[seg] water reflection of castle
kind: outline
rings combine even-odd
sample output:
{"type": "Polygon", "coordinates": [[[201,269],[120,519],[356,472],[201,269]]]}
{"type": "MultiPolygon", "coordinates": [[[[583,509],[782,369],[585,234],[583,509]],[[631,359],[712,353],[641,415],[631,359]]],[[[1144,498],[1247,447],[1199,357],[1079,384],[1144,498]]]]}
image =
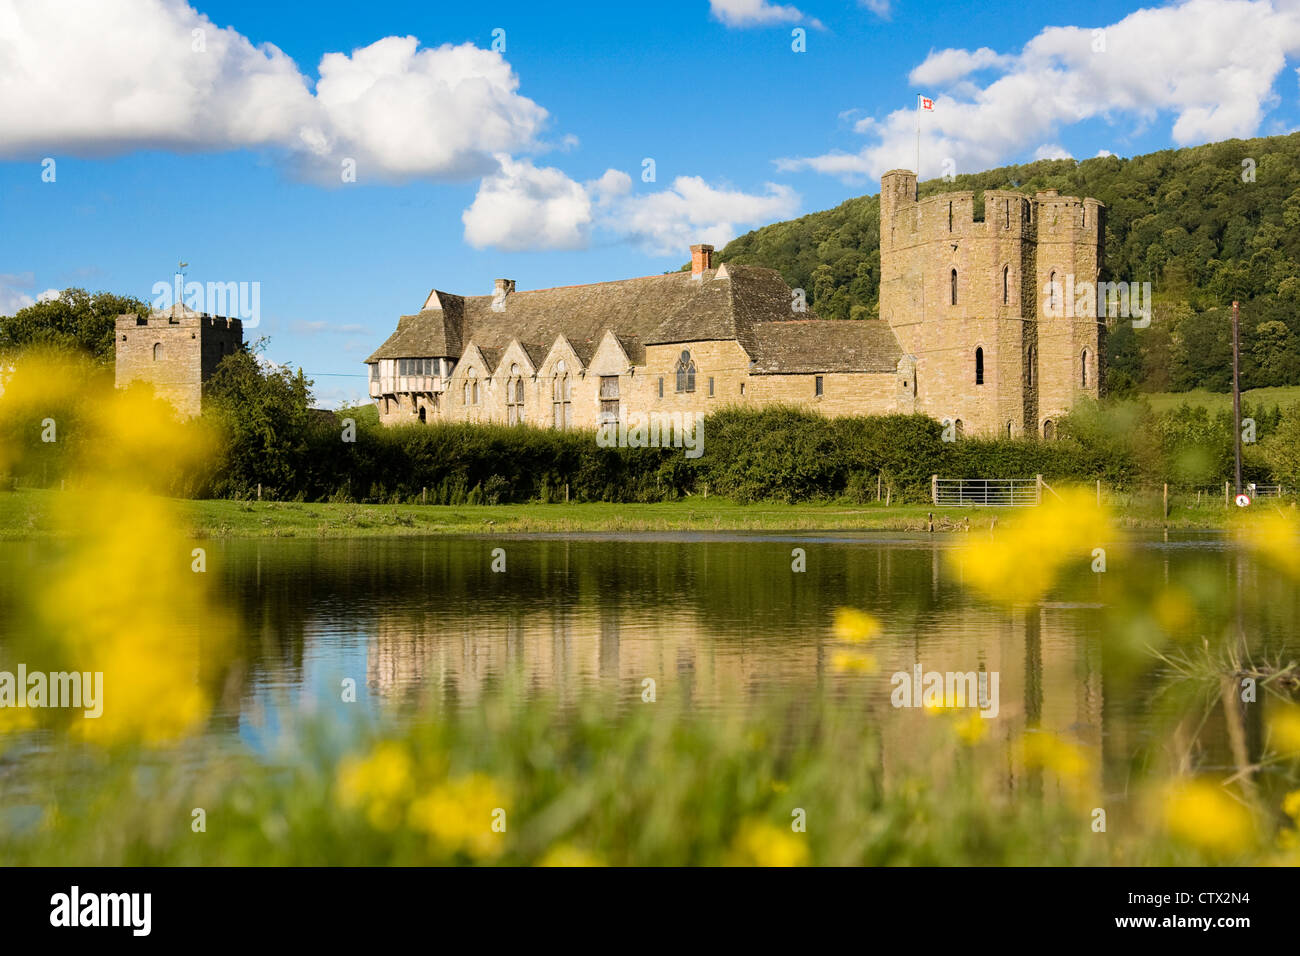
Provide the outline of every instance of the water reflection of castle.
{"type": "MultiPolygon", "coordinates": [[[[433,692],[465,704],[477,701],[487,683],[511,674],[529,691],[567,696],[597,686],[639,700],[644,678],[654,678],[660,701],[684,696],[701,709],[726,711],[754,697],[786,691],[795,696],[821,690],[839,695],[864,694],[882,732],[887,765],[902,765],[916,749],[916,720],[935,719],[920,712],[899,712],[890,705],[890,674],[922,664],[926,671],[998,672],[1000,716],[988,722],[992,737],[1011,743],[1026,729],[1039,728],[1060,734],[1092,752],[1094,767],[1102,764],[1103,694],[1100,654],[1086,618],[1093,610],[1049,605],[1008,611],[951,603],[908,620],[904,634],[886,616],[886,634],[873,646],[881,669],[871,676],[836,673],[831,660],[840,646],[831,632],[828,613],[794,633],[761,625],[747,629],[705,620],[697,608],[592,607],[579,604],[519,611],[503,608],[451,626],[439,614],[392,614],[379,621],[367,646],[367,679],[373,693],[385,698],[433,692]]],[[[1106,746],[1125,753],[1129,744],[1123,722],[1116,722],[1106,746]]]]}

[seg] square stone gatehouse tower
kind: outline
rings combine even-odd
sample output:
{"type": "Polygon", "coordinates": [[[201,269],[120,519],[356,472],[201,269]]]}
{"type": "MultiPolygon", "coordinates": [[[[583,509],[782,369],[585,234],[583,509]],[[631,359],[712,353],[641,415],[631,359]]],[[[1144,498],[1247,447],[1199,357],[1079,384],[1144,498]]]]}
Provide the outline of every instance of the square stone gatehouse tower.
{"type": "Polygon", "coordinates": [[[115,385],[121,388],[134,381],[145,381],[152,384],[158,396],[170,402],[183,417],[193,417],[201,412],[202,385],[209,380],[224,357],[243,348],[242,320],[195,312],[180,304],[143,317],[131,313],[116,318],[115,339],[115,385]]]}

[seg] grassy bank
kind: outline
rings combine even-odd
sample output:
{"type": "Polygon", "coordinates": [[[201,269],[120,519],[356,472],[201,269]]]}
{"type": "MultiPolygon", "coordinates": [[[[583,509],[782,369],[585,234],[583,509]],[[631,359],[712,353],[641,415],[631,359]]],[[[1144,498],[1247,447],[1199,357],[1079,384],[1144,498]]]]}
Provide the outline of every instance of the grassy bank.
{"type": "MultiPolygon", "coordinates": [[[[851,504],[843,502],[738,504],[726,499],[696,497],[671,502],[628,504],[590,503],[439,506],[213,500],[183,501],[193,532],[202,537],[359,537],[449,534],[516,534],[541,533],[709,531],[928,531],[931,513],[937,533],[983,528],[1008,509],[971,507],[936,509],[928,505],[851,504]]],[[[1169,520],[1162,518],[1162,501],[1158,494],[1105,496],[1122,527],[1137,529],[1213,530],[1222,527],[1232,513],[1224,508],[1221,496],[1171,495],[1169,520]]],[[[50,507],[55,491],[23,490],[0,494],[0,538],[44,537],[53,533],[50,507]]]]}
{"type": "MultiPolygon", "coordinates": [[[[1176,410],[1184,404],[1194,407],[1205,407],[1212,415],[1232,408],[1232,396],[1230,392],[1217,393],[1201,389],[1196,389],[1185,392],[1166,392],[1143,394],[1155,411],[1162,412],[1176,410]]],[[[1243,403],[1253,408],[1278,406],[1284,408],[1300,402],[1300,386],[1280,386],[1245,390],[1242,394],[1243,403]]]]}

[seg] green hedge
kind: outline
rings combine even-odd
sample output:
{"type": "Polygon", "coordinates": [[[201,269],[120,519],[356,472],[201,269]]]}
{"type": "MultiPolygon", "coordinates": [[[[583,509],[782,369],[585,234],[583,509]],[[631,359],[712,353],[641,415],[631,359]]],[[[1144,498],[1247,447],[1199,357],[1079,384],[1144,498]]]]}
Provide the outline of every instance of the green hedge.
{"type": "MultiPolygon", "coordinates": [[[[679,448],[603,448],[592,431],[461,424],[411,425],[387,428],[363,420],[356,423],[356,441],[344,442],[342,422],[314,419],[291,451],[291,484],[264,482],[263,497],[461,504],[565,500],[588,501],[652,502],[707,492],[741,501],[874,500],[878,482],[896,502],[924,502],[930,498],[930,476],[1023,478],[1041,474],[1049,481],[1102,481],[1113,490],[1168,483],[1177,488],[1214,487],[1232,472],[1231,418],[1188,408],[1157,414],[1143,404],[1085,404],[1062,421],[1060,440],[982,439],[943,440],[943,426],[924,415],[832,418],[793,408],[777,407],[756,411],[729,409],[710,415],[703,422],[703,454],[692,460],[679,448]]],[[[219,468],[206,491],[213,497],[256,495],[257,476],[219,468]]],[[[1247,446],[1245,480],[1268,481],[1274,476],[1258,446],[1247,446]]],[[[1258,420],[1261,439],[1287,429],[1279,412],[1247,409],[1258,420]]]]}

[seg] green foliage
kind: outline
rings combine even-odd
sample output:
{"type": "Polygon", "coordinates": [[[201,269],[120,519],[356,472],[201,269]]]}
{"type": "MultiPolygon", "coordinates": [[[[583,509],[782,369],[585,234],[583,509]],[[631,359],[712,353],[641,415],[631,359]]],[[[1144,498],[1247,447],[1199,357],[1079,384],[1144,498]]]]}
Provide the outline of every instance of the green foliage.
{"type": "Polygon", "coordinates": [[[118,315],[130,313],[146,315],[151,311],[148,304],[132,297],[102,292],[91,294],[80,288],[69,288],[62,291],[57,299],[38,302],[20,310],[12,317],[0,317],[0,355],[9,354],[34,346],[46,346],[86,353],[101,362],[111,364],[114,356],[115,319],[118,315]]]}
{"type": "Polygon", "coordinates": [[[211,417],[223,439],[223,458],[210,492],[218,496],[251,496],[261,484],[265,492],[288,492],[304,475],[309,438],[313,427],[309,410],[311,382],[287,368],[264,365],[258,358],[264,339],[250,351],[240,350],[224,358],[205,387],[205,415],[211,417]]]}

